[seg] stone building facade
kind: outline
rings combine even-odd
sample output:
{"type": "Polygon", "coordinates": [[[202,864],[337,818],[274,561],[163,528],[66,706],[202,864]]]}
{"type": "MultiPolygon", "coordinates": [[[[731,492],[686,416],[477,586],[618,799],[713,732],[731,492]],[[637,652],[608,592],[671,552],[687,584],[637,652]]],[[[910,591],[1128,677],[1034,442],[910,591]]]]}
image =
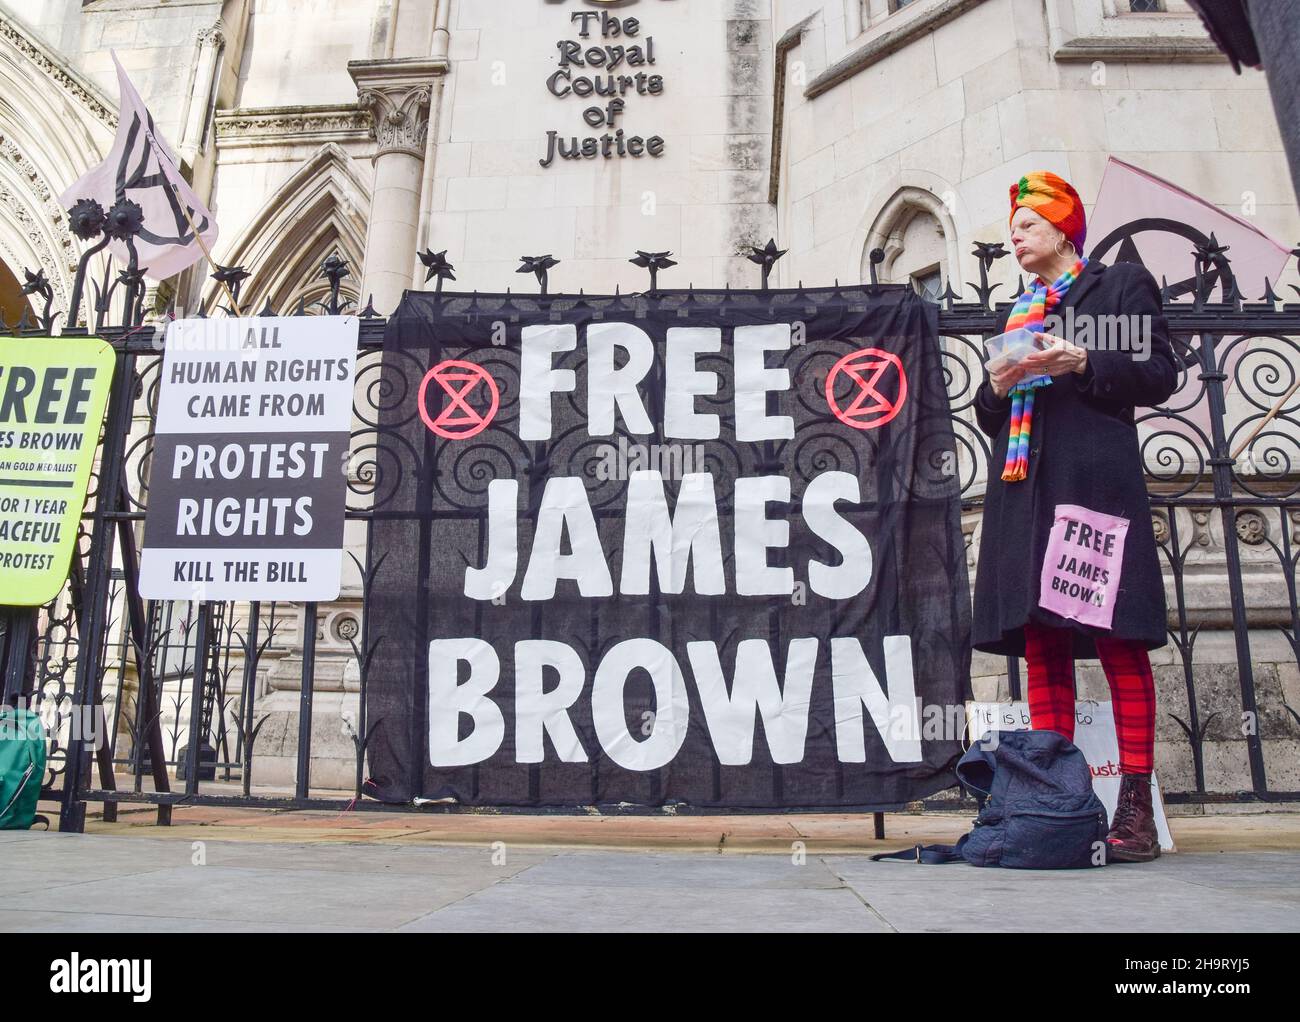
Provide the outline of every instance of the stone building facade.
{"type": "MultiPolygon", "coordinates": [[[[787,253],[772,279],[776,286],[866,280],[870,250],[883,249],[880,277],[933,294],[978,278],[973,243],[1006,241],[1006,186],[1027,170],[1046,167],[1070,179],[1091,206],[1110,154],[1141,166],[1251,220],[1278,239],[1300,239],[1300,219],[1263,76],[1233,73],[1180,0],[298,0],[0,0],[0,312],[12,323],[23,307],[22,268],[43,268],[64,305],[79,255],[56,196],[109,149],[116,119],[115,50],[221,226],[216,260],[252,271],[240,302],[249,310],[317,302],[327,290],[318,268],[333,253],[350,263],[343,296],[389,313],[405,288],[425,286],[418,250],[447,251],[459,288],[498,291],[532,281],[515,275],[520,256],[549,253],[562,261],[551,273],[552,290],[641,290],[646,275],[627,261],[638,250],[673,252],[663,286],[753,286],[758,277],[747,253],[773,236],[787,253]]],[[[1261,700],[1276,717],[1268,763],[1274,788],[1300,788],[1300,735],[1283,708],[1300,705],[1300,676],[1293,651],[1274,625],[1289,614],[1285,578],[1252,546],[1261,567],[1249,579],[1261,700]]],[[[321,616],[313,774],[318,785],[351,787],[357,587],[321,616]]],[[[1196,606],[1206,629],[1195,650],[1206,693],[1230,711],[1235,653],[1227,621],[1217,517],[1189,515],[1196,606]]],[[[286,784],[293,776],[299,658],[290,626],[273,645],[258,676],[258,716],[269,712],[257,781],[286,784]]],[[[1228,714],[1207,734],[1214,749],[1206,783],[1226,791],[1249,785],[1241,739],[1228,714]]],[[[190,311],[222,301],[202,268],[157,286],[156,303],[190,311]]],[[[1163,713],[1159,763],[1173,787],[1189,787],[1185,738],[1163,713]]],[[[1162,699],[1173,713],[1186,695],[1173,649],[1160,667],[1162,699]]],[[[991,697],[1003,683],[1004,665],[977,656],[976,695],[991,697]]],[[[1080,668],[1086,695],[1105,692],[1096,665],[1080,668]]],[[[1006,295],[1018,273],[1008,258],[993,267],[1006,295]]]]}

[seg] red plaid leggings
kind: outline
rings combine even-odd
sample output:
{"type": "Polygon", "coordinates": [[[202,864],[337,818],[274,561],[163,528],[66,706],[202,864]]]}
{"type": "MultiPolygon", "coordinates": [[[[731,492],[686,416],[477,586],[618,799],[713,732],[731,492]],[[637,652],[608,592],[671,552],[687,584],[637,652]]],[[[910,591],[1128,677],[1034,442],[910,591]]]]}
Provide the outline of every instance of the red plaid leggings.
{"type": "MultiPolygon", "coordinates": [[[[1145,646],[1139,642],[1098,636],[1095,641],[1103,669],[1111,690],[1122,773],[1151,773],[1153,766],[1155,709],[1155,690],[1151,664],[1145,646]]],[[[1035,729],[1056,731],[1073,741],[1075,719],[1075,692],[1070,631],[1029,622],[1025,625],[1028,696],[1032,724],[1035,729]]]]}

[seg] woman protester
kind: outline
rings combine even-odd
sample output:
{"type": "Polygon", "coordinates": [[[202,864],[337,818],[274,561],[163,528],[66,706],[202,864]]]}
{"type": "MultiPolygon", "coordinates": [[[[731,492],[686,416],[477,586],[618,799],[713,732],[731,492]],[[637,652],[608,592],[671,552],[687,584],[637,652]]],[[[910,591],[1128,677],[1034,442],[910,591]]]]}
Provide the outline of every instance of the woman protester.
{"type": "Polygon", "coordinates": [[[1107,843],[1109,860],[1149,861],[1159,856],[1150,785],[1153,768],[1155,689],[1148,651],[1166,643],[1166,602],[1134,417],[1136,408],[1166,402],[1178,384],[1180,365],[1172,349],[1157,284],[1145,267],[1131,263],[1105,264],[1082,256],[1086,232],[1084,207],[1075,189],[1060,176],[1041,170],[1027,175],[1011,186],[1010,236],[1020,267],[1034,276],[1007,315],[1002,331],[1023,328],[1042,335],[1043,349],[985,375],[973,403],[980,428],[993,439],[975,590],[973,645],[981,651],[1025,657],[1032,726],[1073,738],[1075,718],[1074,658],[1099,658],[1111,690],[1120,756],[1121,788],[1107,843]],[[1047,588],[1045,567],[1080,573],[1070,595],[1081,592],[1097,606],[1077,614],[1047,588]],[[1118,316],[1145,335],[1122,350],[1105,350],[1095,342],[1100,317],[1118,316]],[[1067,535],[1084,548],[1076,559],[1061,555],[1061,542],[1067,535]]]}

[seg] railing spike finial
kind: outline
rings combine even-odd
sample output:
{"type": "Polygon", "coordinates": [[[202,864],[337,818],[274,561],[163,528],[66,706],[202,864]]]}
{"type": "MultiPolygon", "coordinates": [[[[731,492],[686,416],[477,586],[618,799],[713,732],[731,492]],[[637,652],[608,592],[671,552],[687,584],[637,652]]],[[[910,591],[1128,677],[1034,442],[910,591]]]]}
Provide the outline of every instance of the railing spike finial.
{"type": "Polygon", "coordinates": [[[275,316],[275,312],[272,305],[269,293],[262,308],[257,315],[261,318],[270,318],[275,316]]]}
{"type": "Polygon", "coordinates": [[[766,245],[760,248],[752,246],[748,260],[760,266],[762,271],[761,290],[765,291],[769,290],[769,279],[776,262],[786,254],[788,250],[782,250],[777,248],[774,238],[770,238],[766,245]]]}
{"type": "Polygon", "coordinates": [[[232,303],[233,310],[231,315],[238,315],[240,304],[239,300],[243,284],[252,274],[239,265],[225,266],[217,265],[216,269],[210,274],[210,278],[222,285],[232,303]]]}
{"type": "Polygon", "coordinates": [[[80,320],[80,311],[90,259],[107,247],[111,239],[106,232],[107,216],[102,206],[95,200],[82,198],[68,210],[69,230],[82,241],[100,240],[84,252],[79,260],[65,322],[65,329],[78,327],[80,320]]]}
{"type": "Polygon", "coordinates": [[[337,252],[333,252],[323,261],[321,275],[329,281],[330,287],[330,294],[326,306],[326,310],[329,315],[336,316],[340,314],[340,302],[339,295],[342,279],[350,274],[349,264],[337,252]]]}
{"type": "Polygon", "coordinates": [[[24,296],[31,295],[36,295],[44,300],[44,308],[39,318],[40,325],[46,334],[51,333],[54,321],[58,314],[51,313],[54,294],[52,285],[48,280],[43,268],[33,273],[30,269],[23,268],[25,280],[21,288],[21,292],[24,296]]]}
{"type": "Polygon", "coordinates": [[[111,279],[111,271],[112,259],[106,259],[104,263],[104,271],[102,277],[102,282],[92,282],[95,289],[95,300],[94,309],[95,313],[94,332],[98,333],[102,331],[106,318],[111,307],[112,296],[118,285],[116,281],[111,279]]]}
{"type": "Polygon", "coordinates": [[[1280,298],[1274,290],[1268,277],[1266,275],[1264,293],[1261,297],[1261,302],[1267,302],[1270,307],[1274,307],[1280,298]]]}
{"type": "Polygon", "coordinates": [[[945,310],[951,313],[954,301],[960,299],[960,295],[954,292],[951,287],[951,278],[946,279],[944,291],[939,297],[945,304],[945,310]]]}
{"type": "Polygon", "coordinates": [[[1239,287],[1238,281],[1235,275],[1231,278],[1231,285],[1225,297],[1225,301],[1233,306],[1234,310],[1238,312],[1242,311],[1242,308],[1244,299],[1239,287]]]}
{"type": "Polygon", "coordinates": [[[373,294],[369,294],[365,308],[359,314],[359,318],[363,319],[378,318],[379,315],[373,304],[373,294]]]}
{"type": "Polygon", "coordinates": [[[985,308],[991,308],[990,299],[993,291],[1003,285],[999,284],[989,284],[988,277],[988,272],[995,261],[1009,254],[1001,242],[978,242],[974,243],[973,253],[979,261],[980,277],[979,286],[967,281],[967,286],[972,287],[977,293],[981,306],[985,308]]]}
{"type": "Polygon", "coordinates": [[[444,282],[448,279],[455,281],[454,265],[446,259],[446,249],[436,253],[427,247],[424,252],[418,253],[420,261],[426,268],[425,284],[436,277],[435,294],[442,295],[444,282]]]}
{"type": "Polygon", "coordinates": [[[541,296],[547,296],[549,285],[549,270],[555,266],[560,264],[561,260],[554,258],[550,253],[538,256],[520,256],[521,264],[516,273],[534,273],[539,283],[541,296]]]}
{"type": "Polygon", "coordinates": [[[136,326],[141,312],[140,308],[144,290],[144,275],[147,269],[137,266],[133,239],[128,241],[132,255],[130,266],[119,273],[118,280],[124,287],[123,325],[129,328],[136,326]]]}
{"type": "MultiPolygon", "coordinates": [[[[1195,257],[1196,275],[1196,293],[1194,297],[1194,309],[1201,312],[1217,283],[1232,276],[1229,258],[1225,255],[1231,246],[1224,245],[1219,242],[1214,232],[1210,233],[1209,239],[1196,243],[1193,253],[1195,257]]],[[[1228,289],[1225,285],[1225,302],[1227,298],[1228,289]]]]}
{"type": "Polygon", "coordinates": [[[672,251],[654,252],[649,252],[637,250],[635,256],[628,262],[643,269],[647,269],[650,275],[650,284],[649,293],[658,292],[657,275],[659,270],[669,268],[678,264],[671,259],[672,251]]]}
{"type": "Polygon", "coordinates": [[[883,248],[876,247],[869,252],[869,274],[871,287],[879,287],[878,272],[877,267],[884,261],[885,255],[883,248]]]}
{"type": "MultiPolygon", "coordinates": [[[[144,269],[139,266],[139,258],[134,238],[143,230],[144,211],[139,204],[131,200],[123,198],[115,203],[105,214],[104,233],[112,239],[126,243],[128,254],[127,268],[119,275],[118,281],[126,288],[123,303],[123,325],[129,328],[136,326],[134,322],[138,291],[142,289],[144,269]]],[[[107,304],[113,292],[103,295],[106,306],[102,313],[107,314],[107,304]]],[[[97,331],[102,324],[102,318],[97,324],[97,331]]]]}

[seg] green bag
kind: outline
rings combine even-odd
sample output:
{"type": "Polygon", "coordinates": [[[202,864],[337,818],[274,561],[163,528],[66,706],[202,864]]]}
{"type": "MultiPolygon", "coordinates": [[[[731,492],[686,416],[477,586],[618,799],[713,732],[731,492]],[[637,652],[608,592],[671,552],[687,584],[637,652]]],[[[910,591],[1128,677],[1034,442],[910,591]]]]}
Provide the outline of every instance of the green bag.
{"type": "Polygon", "coordinates": [[[44,729],[38,714],[28,709],[0,706],[0,830],[29,830],[37,818],[36,809],[46,766],[46,746],[44,729]]]}

